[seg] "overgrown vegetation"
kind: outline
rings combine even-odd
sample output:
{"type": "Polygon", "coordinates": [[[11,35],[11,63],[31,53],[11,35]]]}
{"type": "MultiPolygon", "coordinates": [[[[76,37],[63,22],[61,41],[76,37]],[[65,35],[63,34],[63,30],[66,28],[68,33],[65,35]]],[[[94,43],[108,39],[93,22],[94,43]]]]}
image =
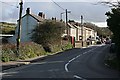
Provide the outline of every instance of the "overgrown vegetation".
{"type": "Polygon", "coordinates": [[[107,12],[106,14],[108,18],[107,21],[107,25],[108,25],[110,30],[113,32],[114,38],[113,37],[116,47],[116,51],[118,59],[120,60],[120,7],[116,8],[111,9],[111,12],[107,12]]]}
{"type": "Polygon", "coordinates": [[[67,40],[66,41],[61,39],[62,34],[64,33],[64,29],[65,27],[63,23],[51,20],[47,20],[45,21],[41,24],[40,24],[37,26],[36,27],[33,31],[33,33],[32,37],[31,37],[34,42],[21,43],[20,46],[19,56],[17,56],[16,49],[16,44],[3,44],[2,47],[2,54],[0,54],[1,57],[2,55],[1,60],[4,62],[19,60],[24,60],[30,58],[32,58],[38,56],[51,54],[56,52],[72,48],[72,47],[71,43],[67,40]]]}
{"type": "MultiPolygon", "coordinates": [[[[23,60],[39,56],[45,55],[52,54],[59,51],[63,51],[62,50],[61,46],[57,45],[52,46],[50,47],[52,50],[52,52],[46,52],[42,46],[36,43],[32,42],[29,42],[25,43],[21,43],[20,48],[20,52],[18,57],[17,58],[16,51],[16,44],[6,44],[2,45],[2,52],[1,50],[2,54],[0,54],[1,58],[0,56],[2,62],[6,62],[19,60],[23,60]]],[[[65,43],[67,44],[63,44],[63,50],[69,49],[73,47],[72,46],[70,43],[65,43]]]]}
{"type": "Polygon", "coordinates": [[[53,20],[45,20],[45,21],[38,25],[36,27],[33,31],[33,33],[32,37],[31,37],[33,41],[37,43],[42,45],[47,52],[52,52],[52,47],[56,46],[60,47],[58,46],[61,46],[61,42],[62,38],[61,37],[64,32],[65,26],[62,22],[58,22],[53,20]]]}
{"type": "Polygon", "coordinates": [[[0,31],[1,29],[0,34],[15,34],[15,27],[3,27],[0,29],[0,31]]]}
{"type": "Polygon", "coordinates": [[[1,50],[2,54],[0,54],[1,57],[2,55],[1,60],[4,62],[13,61],[17,60],[21,59],[19,60],[24,60],[30,58],[32,58],[38,56],[45,55],[46,53],[43,48],[42,46],[32,42],[27,42],[29,43],[21,43],[20,48],[20,52],[18,58],[16,55],[16,45],[14,44],[8,44],[2,45],[2,52],[1,50]]]}
{"type": "Polygon", "coordinates": [[[107,60],[108,65],[109,65],[113,68],[120,70],[120,2],[116,3],[118,4],[111,3],[107,3],[105,4],[109,4],[113,6],[115,8],[110,9],[112,10],[108,12],[107,11],[105,15],[108,17],[107,22],[107,26],[108,24],[109,28],[113,33],[113,35],[112,40],[113,38],[112,42],[113,40],[115,44],[115,49],[116,57],[111,60],[107,60]]]}

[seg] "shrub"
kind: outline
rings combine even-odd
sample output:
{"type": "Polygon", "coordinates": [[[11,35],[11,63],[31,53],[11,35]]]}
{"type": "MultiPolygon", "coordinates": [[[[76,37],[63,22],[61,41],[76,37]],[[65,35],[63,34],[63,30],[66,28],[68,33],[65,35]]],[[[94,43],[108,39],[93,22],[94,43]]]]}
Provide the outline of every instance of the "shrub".
{"type": "Polygon", "coordinates": [[[63,50],[65,50],[73,48],[72,44],[70,43],[66,43],[68,44],[64,44],[62,47],[63,50]]]}
{"type": "Polygon", "coordinates": [[[56,52],[61,51],[61,45],[59,44],[55,44],[57,45],[52,45],[50,46],[51,50],[51,52],[54,52],[52,53],[56,52]]]}
{"type": "Polygon", "coordinates": [[[31,42],[27,43],[23,43],[20,48],[20,54],[19,58],[21,59],[32,58],[38,56],[44,55],[45,53],[45,52],[42,46],[38,44],[31,42]]]}
{"type": "Polygon", "coordinates": [[[33,42],[29,42],[25,43],[21,43],[20,45],[19,54],[17,58],[16,52],[17,52],[16,48],[16,44],[6,44],[2,45],[2,52],[1,50],[2,54],[0,54],[1,57],[2,55],[1,60],[3,62],[14,61],[19,59],[20,60],[24,60],[30,58],[32,58],[38,56],[50,54],[60,51],[61,51],[62,48],[64,50],[72,48],[72,45],[70,43],[62,44],[64,45],[58,44],[60,45],[56,44],[57,45],[53,44],[55,45],[50,45],[51,53],[47,52],[45,52],[44,48],[40,45],[33,42]]]}
{"type": "Polygon", "coordinates": [[[111,60],[106,60],[106,63],[112,68],[120,71],[120,60],[119,60],[116,58],[115,58],[111,60]]]}
{"type": "Polygon", "coordinates": [[[54,46],[59,45],[61,41],[62,38],[61,37],[64,32],[65,26],[62,22],[55,21],[51,20],[46,20],[44,21],[40,24],[36,26],[34,30],[31,32],[33,33],[31,39],[35,42],[42,45],[46,51],[47,52],[51,52],[51,45],[54,46]]]}
{"type": "Polygon", "coordinates": [[[1,58],[2,62],[5,62],[17,60],[17,59],[24,60],[28,58],[31,58],[42,55],[44,54],[45,56],[45,52],[41,45],[38,45],[38,44],[31,42],[27,42],[29,43],[21,43],[20,48],[19,55],[17,58],[16,53],[16,45],[14,44],[10,44],[2,45],[2,52],[1,56],[3,56],[1,58]]]}
{"type": "Polygon", "coordinates": [[[2,50],[2,56],[1,54],[2,58],[1,56],[2,60],[1,58],[2,62],[4,62],[13,61],[17,59],[15,54],[14,53],[10,48],[10,50],[8,49],[4,50],[2,50]]]}

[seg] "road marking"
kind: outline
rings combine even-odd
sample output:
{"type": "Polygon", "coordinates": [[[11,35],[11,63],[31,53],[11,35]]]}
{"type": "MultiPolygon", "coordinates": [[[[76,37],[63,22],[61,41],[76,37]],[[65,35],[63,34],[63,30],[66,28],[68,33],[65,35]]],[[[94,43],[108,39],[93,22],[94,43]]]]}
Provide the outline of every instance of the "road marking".
{"type": "MultiPolygon", "coordinates": [[[[97,48],[99,48],[97,47],[95,48],[94,48],[81,54],[69,60],[65,65],[65,71],[68,72],[69,72],[69,71],[68,67],[70,63],[81,56],[90,52],[96,49],[97,48]]],[[[73,77],[84,80],[87,80],[79,76],[75,75],[73,77]]]]}
{"type": "Polygon", "coordinates": [[[68,68],[67,68],[69,63],[68,62],[65,66],[66,73],[67,72],[69,72],[68,68]]]}
{"type": "Polygon", "coordinates": [[[72,76],[75,78],[77,78],[83,80],[87,80],[83,78],[76,75],[72,76]]]}

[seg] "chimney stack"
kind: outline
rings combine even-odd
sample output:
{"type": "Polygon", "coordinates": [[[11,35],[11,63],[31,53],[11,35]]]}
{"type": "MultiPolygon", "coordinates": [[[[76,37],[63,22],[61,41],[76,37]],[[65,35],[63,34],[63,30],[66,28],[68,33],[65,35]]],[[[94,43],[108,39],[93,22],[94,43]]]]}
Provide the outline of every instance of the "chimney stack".
{"type": "Polygon", "coordinates": [[[55,18],[53,18],[55,17],[52,17],[52,20],[56,21],[56,16],[55,18]]]}
{"type": "Polygon", "coordinates": [[[30,8],[27,8],[26,13],[26,14],[30,14],[30,8]]]}
{"type": "Polygon", "coordinates": [[[39,12],[38,16],[39,16],[44,19],[45,19],[45,14],[43,12],[39,12]]]}

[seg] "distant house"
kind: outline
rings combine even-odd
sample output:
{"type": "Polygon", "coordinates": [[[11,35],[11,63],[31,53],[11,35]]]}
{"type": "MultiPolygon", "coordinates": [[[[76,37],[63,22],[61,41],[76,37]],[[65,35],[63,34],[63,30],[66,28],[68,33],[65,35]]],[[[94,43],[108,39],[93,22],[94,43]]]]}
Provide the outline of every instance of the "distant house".
{"type": "MultiPolygon", "coordinates": [[[[42,13],[44,12],[39,12],[39,14],[37,15],[30,13],[30,8],[27,8],[26,13],[22,18],[22,23],[21,32],[21,36],[20,41],[22,42],[26,42],[31,41],[31,37],[30,39],[32,32],[32,31],[35,27],[37,25],[43,21],[45,20],[45,14],[42,13]]],[[[8,42],[15,43],[17,38],[18,32],[18,25],[19,25],[17,22],[17,27],[15,31],[15,35],[7,40],[10,41],[8,42]]],[[[16,21],[19,22],[19,21],[20,20],[16,21]]]]}
{"type": "MultiPolygon", "coordinates": [[[[67,33],[71,36],[75,37],[75,41],[81,41],[82,32],[81,28],[80,23],[73,22],[69,22],[68,24],[69,28],[69,33],[67,33]]],[[[87,39],[91,37],[92,40],[95,40],[97,36],[97,32],[92,29],[88,28],[84,26],[83,27],[83,41],[87,41],[87,39]]]]}

